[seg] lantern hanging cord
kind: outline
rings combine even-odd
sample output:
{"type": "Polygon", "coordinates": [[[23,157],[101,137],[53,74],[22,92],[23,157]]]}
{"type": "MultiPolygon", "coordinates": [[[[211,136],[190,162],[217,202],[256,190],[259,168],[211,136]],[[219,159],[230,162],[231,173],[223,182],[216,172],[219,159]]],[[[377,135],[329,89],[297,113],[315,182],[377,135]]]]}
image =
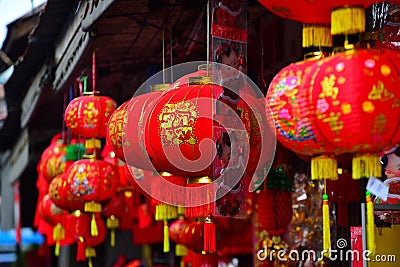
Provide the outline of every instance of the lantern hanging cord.
{"type": "Polygon", "coordinates": [[[207,30],[206,28],[207,34],[207,38],[206,51],[207,60],[206,58],[207,66],[206,71],[206,75],[209,76],[209,72],[210,56],[210,1],[208,0],[207,2],[206,9],[207,7],[206,16],[206,24],[207,30]]]}
{"type": "Polygon", "coordinates": [[[168,7],[169,1],[167,0],[166,3],[166,8],[167,12],[168,12],[167,18],[168,25],[169,29],[169,34],[170,52],[170,83],[173,83],[174,81],[173,75],[174,77],[173,71],[173,67],[172,69],[173,63],[173,48],[172,31],[172,16],[168,15],[170,14],[168,11],[169,11],[169,5],[168,7]]]}

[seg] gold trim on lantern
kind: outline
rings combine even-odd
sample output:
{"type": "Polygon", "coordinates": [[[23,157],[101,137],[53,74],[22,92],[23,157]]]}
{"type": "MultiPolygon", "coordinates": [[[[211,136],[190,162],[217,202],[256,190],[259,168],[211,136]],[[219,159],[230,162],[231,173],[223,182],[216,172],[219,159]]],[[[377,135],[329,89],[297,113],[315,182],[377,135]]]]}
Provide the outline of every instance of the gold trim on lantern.
{"type": "Polygon", "coordinates": [[[365,11],[363,7],[355,6],[340,7],[331,11],[331,34],[336,35],[357,34],[365,31],[365,11]]]}
{"type": "Polygon", "coordinates": [[[87,92],[83,92],[82,95],[85,96],[94,96],[95,94],[95,92],[91,91],[87,92]]]}
{"type": "Polygon", "coordinates": [[[333,42],[332,41],[332,36],[331,32],[330,25],[316,24],[303,24],[302,35],[302,47],[331,47],[333,42]]]}
{"type": "Polygon", "coordinates": [[[210,76],[197,76],[193,77],[189,77],[188,82],[189,85],[203,85],[212,84],[212,77],[210,76]]]}
{"type": "Polygon", "coordinates": [[[97,203],[93,201],[89,202],[86,202],[84,206],[84,211],[87,212],[99,212],[97,213],[101,212],[101,204],[99,203],[97,203]]]}
{"type": "Polygon", "coordinates": [[[170,85],[171,84],[166,83],[162,83],[164,84],[158,84],[150,85],[150,88],[151,92],[163,92],[167,91],[170,85]]]}
{"type": "Polygon", "coordinates": [[[101,141],[99,139],[93,138],[89,138],[91,139],[86,139],[85,143],[85,147],[88,149],[100,149],[101,147],[101,141]]]}
{"type": "Polygon", "coordinates": [[[322,51],[315,51],[311,52],[304,54],[304,60],[307,61],[311,61],[321,59],[327,56],[327,53],[322,51]]]}
{"type": "Polygon", "coordinates": [[[212,183],[212,178],[211,178],[208,176],[205,176],[203,177],[188,178],[187,180],[187,184],[208,184],[212,183]]]}

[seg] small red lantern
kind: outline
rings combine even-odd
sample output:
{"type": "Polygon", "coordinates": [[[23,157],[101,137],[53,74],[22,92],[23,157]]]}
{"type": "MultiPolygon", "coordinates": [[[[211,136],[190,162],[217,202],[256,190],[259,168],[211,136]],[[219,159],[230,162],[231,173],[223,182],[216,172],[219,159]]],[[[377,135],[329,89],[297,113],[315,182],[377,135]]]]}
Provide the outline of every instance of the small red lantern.
{"type": "Polygon", "coordinates": [[[109,120],[107,126],[107,143],[111,145],[118,158],[125,161],[125,158],[123,148],[123,143],[125,131],[124,127],[126,123],[127,119],[127,110],[130,100],[124,103],[114,111],[109,120]]]}
{"type": "Polygon", "coordinates": [[[172,241],[176,243],[181,243],[182,241],[182,235],[186,228],[191,222],[190,221],[183,218],[179,219],[178,219],[171,223],[169,227],[169,236],[172,241]]]}
{"type": "Polygon", "coordinates": [[[266,180],[266,184],[265,188],[261,190],[258,196],[258,215],[259,221],[263,227],[270,235],[278,237],[283,238],[287,228],[291,221],[293,212],[292,210],[291,187],[292,183],[288,179],[286,172],[281,168],[270,171],[266,180]]]}
{"type": "Polygon", "coordinates": [[[65,166],[66,145],[63,142],[63,140],[58,140],[46,148],[42,154],[38,167],[38,171],[42,173],[43,177],[50,182],[56,176],[64,172],[65,166]]]}
{"type": "Polygon", "coordinates": [[[53,179],[49,187],[49,195],[54,204],[62,209],[69,211],[79,210],[83,210],[85,204],[84,200],[76,196],[71,194],[69,187],[70,186],[67,182],[67,178],[66,178],[65,174],[61,174],[53,179]]]}
{"type": "Polygon", "coordinates": [[[94,247],[98,246],[105,240],[107,231],[106,227],[99,214],[92,215],[79,211],[77,211],[72,213],[67,216],[67,220],[68,222],[66,230],[71,237],[78,243],[78,247],[76,259],[78,261],[83,261],[88,258],[90,265],[91,263],[91,258],[95,257],[96,253],[94,247]],[[98,230],[97,235],[92,234],[93,217],[94,215],[94,222],[98,230]]]}
{"type": "Polygon", "coordinates": [[[76,135],[93,138],[102,138],[106,136],[106,128],[109,120],[116,107],[115,101],[108,97],[104,96],[89,95],[85,95],[76,98],[71,101],[66,108],[65,113],[65,121],[68,128],[76,135]]]}
{"type": "Polygon", "coordinates": [[[65,174],[67,183],[69,184],[69,190],[72,196],[80,198],[86,202],[85,207],[85,211],[94,212],[100,212],[101,210],[97,203],[103,202],[111,198],[115,193],[119,185],[119,176],[118,172],[114,166],[106,161],[94,159],[82,159],[73,163],[69,169],[65,174]]]}

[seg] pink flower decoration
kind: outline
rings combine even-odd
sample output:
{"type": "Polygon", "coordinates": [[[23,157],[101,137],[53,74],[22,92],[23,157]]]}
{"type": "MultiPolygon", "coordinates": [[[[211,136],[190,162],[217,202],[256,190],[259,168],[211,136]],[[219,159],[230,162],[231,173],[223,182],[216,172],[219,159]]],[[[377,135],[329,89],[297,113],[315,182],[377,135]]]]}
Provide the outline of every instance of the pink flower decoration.
{"type": "Polygon", "coordinates": [[[317,108],[321,113],[325,113],[326,111],[329,107],[329,105],[325,99],[319,99],[317,103],[317,108]]]}
{"type": "Polygon", "coordinates": [[[291,115],[289,113],[288,109],[280,109],[278,112],[278,118],[281,119],[285,119],[287,120],[291,119],[291,115]]]}

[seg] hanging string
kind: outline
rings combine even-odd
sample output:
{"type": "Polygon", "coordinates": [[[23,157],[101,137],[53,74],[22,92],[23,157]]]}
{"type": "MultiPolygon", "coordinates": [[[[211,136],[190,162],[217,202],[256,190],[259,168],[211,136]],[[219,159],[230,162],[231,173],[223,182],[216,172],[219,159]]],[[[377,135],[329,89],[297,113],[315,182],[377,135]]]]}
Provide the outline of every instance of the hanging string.
{"type": "Polygon", "coordinates": [[[206,12],[207,16],[206,20],[207,30],[206,28],[207,35],[207,39],[206,37],[207,43],[206,51],[207,61],[206,59],[207,65],[206,72],[206,76],[209,76],[209,72],[210,56],[211,58],[210,51],[210,1],[208,0],[207,3],[207,7],[206,5],[207,10],[206,12]]]}
{"type": "MultiPolygon", "coordinates": [[[[168,15],[167,14],[167,19],[169,27],[169,34],[170,52],[170,83],[173,83],[174,81],[173,67],[173,48],[172,31],[172,16],[168,15]]],[[[169,10],[169,5],[168,7],[169,1],[167,0],[166,3],[166,11],[167,9],[168,14],[171,14],[168,12],[169,10]]]]}
{"type": "Polygon", "coordinates": [[[166,75],[165,70],[166,66],[165,57],[165,32],[166,18],[167,10],[164,10],[164,12],[163,17],[164,15],[162,26],[162,83],[165,84],[166,80],[166,75]]]}
{"type": "Polygon", "coordinates": [[[93,52],[92,57],[92,92],[95,93],[99,93],[96,90],[96,57],[95,52],[93,52]]]}
{"type": "Polygon", "coordinates": [[[266,95],[266,83],[264,75],[264,36],[263,32],[264,30],[264,11],[260,17],[260,27],[261,49],[261,85],[263,94],[266,95]]]}
{"type": "MultiPolygon", "coordinates": [[[[62,127],[61,131],[63,132],[61,132],[63,143],[63,144],[67,143],[66,140],[67,142],[66,138],[67,140],[66,133],[66,125],[64,119],[62,119],[62,127]]],[[[67,103],[67,96],[68,98],[67,92],[64,93],[63,102],[63,112],[64,114],[66,109],[67,103]]],[[[70,91],[72,86],[70,84],[70,91]]]]}

